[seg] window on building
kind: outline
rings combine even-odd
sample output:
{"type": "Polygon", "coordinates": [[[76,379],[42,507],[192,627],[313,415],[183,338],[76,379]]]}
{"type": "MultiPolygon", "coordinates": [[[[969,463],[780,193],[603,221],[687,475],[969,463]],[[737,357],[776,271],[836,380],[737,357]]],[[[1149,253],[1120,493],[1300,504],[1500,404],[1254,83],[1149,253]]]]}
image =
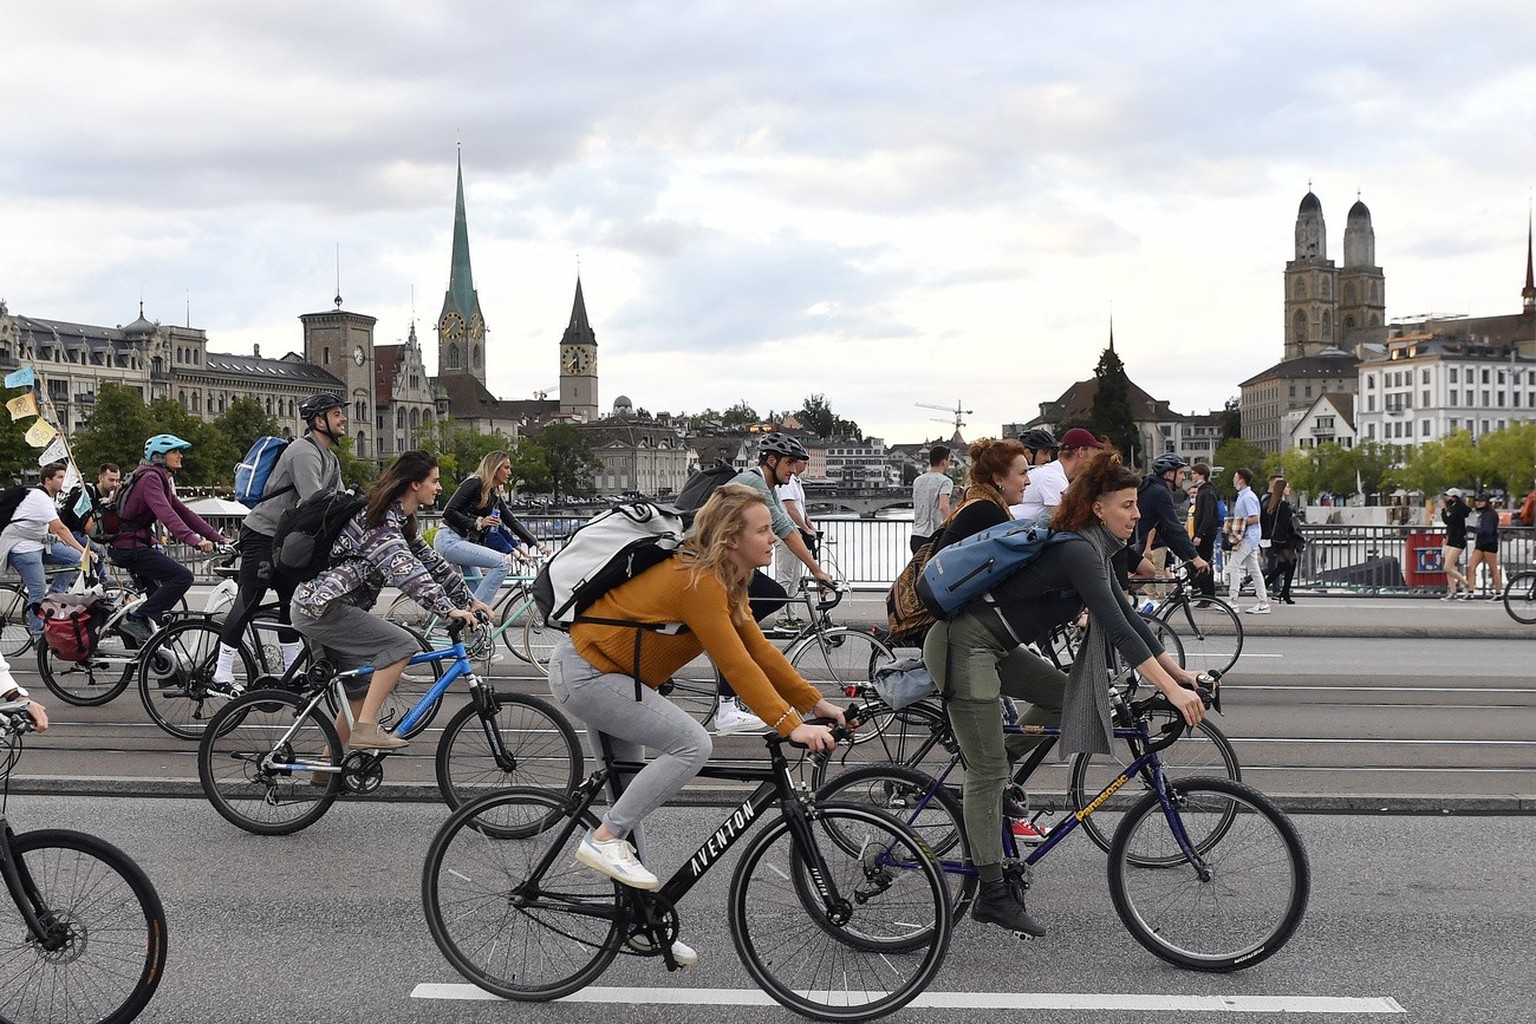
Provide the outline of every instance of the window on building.
{"type": "Polygon", "coordinates": [[[323,347],[323,365],[330,365],[331,359],[330,351],[331,352],[329,345],[328,346],[323,347]]]}
{"type": "Polygon", "coordinates": [[[1448,393],[1449,406],[1456,407],[1458,403],[1458,392],[1453,390],[1448,393]]]}
{"type": "Polygon", "coordinates": [[[1497,373],[1497,383],[1502,385],[1506,383],[1506,374],[1504,370],[1499,370],[1497,373]]]}
{"type": "Polygon", "coordinates": [[[1448,372],[1449,374],[1448,381],[1453,384],[1458,383],[1458,373],[1457,368],[1451,367],[1448,372]]]}
{"type": "Polygon", "coordinates": [[[1498,407],[1504,407],[1505,403],[1505,391],[1500,391],[1496,393],[1496,403],[1498,407]]]}
{"type": "Polygon", "coordinates": [[[1421,371],[1421,383],[1426,384],[1430,383],[1430,370],[1424,367],[1421,371]]]}
{"type": "Polygon", "coordinates": [[[1427,390],[1421,392],[1421,407],[1428,408],[1431,403],[1431,392],[1427,390]]]}
{"type": "Polygon", "coordinates": [[[1376,426],[1373,422],[1366,425],[1367,429],[1367,437],[1371,439],[1376,439],[1376,426]]]}
{"type": "Polygon", "coordinates": [[[1485,408],[1491,406],[1490,390],[1482,390],[1482,404],[1485,408]]]}
{"type": "Polygon", "coordinates": [[[1490,381],[1490,371],[1486,368],[1481,371],[1481,382],[1487,385],[1490,381]]]}
{"type": "Polygon", "coordinates": [[[1421,421],[1420,434],[1421,436],[1426,438],[1431,436],[1431,421],[1426,419],[1421,421]]]}
{"type": "Polygon", "coordinates": [[[1465,405],[1471,408],[1474,404],[1474,392],[1469,389],[1465,391],[1465,405]]]}
{"type": "Polygon", "coordinates": [[[1374,389],[1376,385],[1374,372],[1366,375],[1366,388],[1370,390],[1374,389]]]}
{"type": "Polygon", "coordinates": [[[179,392],[179,402],[185,410],[188,406],[188,397],[186,392],[183,390],[179,392]]]}

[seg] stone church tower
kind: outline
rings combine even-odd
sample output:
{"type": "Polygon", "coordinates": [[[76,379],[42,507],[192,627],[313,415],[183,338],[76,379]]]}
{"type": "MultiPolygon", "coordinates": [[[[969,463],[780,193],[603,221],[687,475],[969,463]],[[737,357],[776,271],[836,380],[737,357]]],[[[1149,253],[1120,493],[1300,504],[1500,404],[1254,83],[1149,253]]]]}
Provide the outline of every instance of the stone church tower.
{"type": "Polygon", "coordinates": [[[486,326],[474,285],[471,268],[461,158],[457,176],[457,190],[450,278],[441,312],[437,321],[438,341],[438,376],[468,375],[484,385],[487,379],[486,326]]]}
{"type": "Polygon", "coordinates": [[[1385,321],[1384,273],[1375,263],[1374,233],[1368,208],[1359,200],[1349,211],[1344,238],[1344,265],[1341,270],[1327,257],[1326,228],[1319,199],[1310,190],[1301,201],[1295,228],[1295,257],[1285,265],[1285,324],[1284,359],[1315,355],[1331,347],[1346,347],[1350,331],[1381,326],[1385,321]]]}
{"type": "Polygon", "coordinates": [[[560,367],[559,390],[561,412],[578,414],[586,423],[598,420],[598,386],[597,343],[585,307],[581,282],[578,276],[571,318],[560,343],[559,351],[560,367]]]}

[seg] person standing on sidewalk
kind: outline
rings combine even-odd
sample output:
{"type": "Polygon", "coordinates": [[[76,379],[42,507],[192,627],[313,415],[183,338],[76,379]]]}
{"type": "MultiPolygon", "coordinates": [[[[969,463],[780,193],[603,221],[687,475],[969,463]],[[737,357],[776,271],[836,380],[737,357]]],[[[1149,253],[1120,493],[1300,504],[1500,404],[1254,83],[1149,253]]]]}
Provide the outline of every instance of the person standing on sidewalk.
{"type": "MultiPolygon", "coordinates": [[[[798,462],[799,469],[792,473],[788,482],[775,488],[775,492],[787,514],[794,523],[807,547],[814,556],[819,556],[819,533],[806,514],[806,497],[800,474],[806,463],[798,462]]],[[[777,581],[787,594],[794,594],[804,566],[785,545],[777,545],[775,553],[775,564],[777,581]]],[[[793,613],[792,606],[786,606],[786,614],[781,616],[777,624],[780,629],[797,630],[804,624],[793,613]]]]}
{"type": "Polygon", "coordinates": [[[1453,487],[1446,490],[1440,514],[1446,529],[1442,550],[1443,569],[1447,578],[1448,590],[1441,600],[1452,600],[1460,596],[1470,599],[1474,592],[1468,577],[1461,572],[1460,565],[1461,557],[1467,546],[1466,522],[1471,511],[1462,499],[1462,490],[1453,487]]]}
{"type": "MultiPolygon", "coordinates": [[[[270,589],[276,589],[280,626],[291,627],[291,603],[297,583],[273,573],[272,544],[282,515],[303,500],[342,488],[340,462],[332,449],[347,434],[348,416],[340,397],[322,392],[306,399],[297,410],[305,425],[306,437],[289,444],[280,455],[264,489],[263,497],[242,522],[237,542],[240,559],[237,594],[223,622],[213,682],[222,685],[232,684],[234,663],[244,630],[270,589]]],[[[289,627],[278,630],[284,672],[302,651],[302,637],[289,627]]]]}
{"type": "Polygon", "coordinates": [[[1503,592],[1503,584],[1499,563],[1499,516],[1487,492],[1479,492],[1475,499],[1478,514],[1474,542],[1474,550],[1469,558],[1467,576],[1476,597],[1477,571],[1480,565],[1486,566],[1492,590],[1486,595],[1489,600],[1498,599],[1503,592]]]}
{"type": "Polygon", "coordinates": [[[1215,576],[1213,571],[1215,542],[1221,526],[1216,489],[1211,480],[1211,466],[1204,462],[1196,462],[1191,470],[1196,485],[1191,503],[1193,510],[1193,540],[1197,554],[1207,562],[1207,569],[1199,573],[1194,579],[1194,587],[1199,594],[1215,597],[1215,576]]]}
{"type": "Polygon", "coordinates": [[[1229,582],[1229,603],[1236,605],[1245,576],[1252,576],[1257,602],[1245,611],[1252,614],[1269,614],[1270,608],[1259,553],[1261,505],[1251,486],[1253,471],[1244,466],[1234,470],[1233,484],[1238,493],[1233,512],[1234,517],[1242,521],[1244,529],[1241,541],[1237,543],[1228,562],[1229,582]]]}
{"type": "Polygon", "coordinates": [[[1271,482],[1269,495],[1265,510],[1272,524],[1270,537],[1273,568],[1268,583],[1275,590],[1277,599],[1285,604],[1294,604],[1291,591],[1297,560],[1296,541],[1298,534],[1294,509],[1289,501],[1290,489],[1284,476],[1277,476],[1271,482]]]}
{"type": "Polygon", "coordinates": [[[914,512],[913,534],[910,540],[910,550],[914,554],[924,545],[933,540],[949,517],[954,483],[948,474],[951,462],[951,450],[943,444],[934,444],[929,451],[930,470],[916,477],[911,488],[914,512]]]}

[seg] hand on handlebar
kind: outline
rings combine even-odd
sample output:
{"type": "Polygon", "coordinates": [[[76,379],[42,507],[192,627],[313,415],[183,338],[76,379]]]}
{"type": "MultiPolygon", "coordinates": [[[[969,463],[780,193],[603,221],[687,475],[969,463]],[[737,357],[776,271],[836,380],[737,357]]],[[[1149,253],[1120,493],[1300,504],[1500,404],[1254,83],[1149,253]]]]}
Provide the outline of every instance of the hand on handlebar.
{"type": "Polygon", "coordinates": [[[1190,727],[1198,726],[1205,716],[1206,709],[1202,696],[1194,690],[1180,687],[1171,693],[1163,693],[1166,699],[1179,712],[1190,727]]]}
{"type": "Polygon", "coordinates": [[[837,742],[829,726],[806,723],[796,726],[789,736],[790,741],[805,747],[812,752],[827,752],[836,749],[837,742]]]}
{"type": "MultiPolygon", "coordinates": [[[[471,610],[456,608],[449,612],[449,619],[455,622],[459,622],[468,627],[472,627],[478,622],[476,612],[471,610]]],[[[472,607],[476,602],[472,601],[472,607]]]]}
{"type": "Polygon", "coordinates": [[[494,613],[494,609],[488,604],[478,599],[472,597],[470,602],[469,609],[475,616],[478,621],[487,621],[494,613]]]}

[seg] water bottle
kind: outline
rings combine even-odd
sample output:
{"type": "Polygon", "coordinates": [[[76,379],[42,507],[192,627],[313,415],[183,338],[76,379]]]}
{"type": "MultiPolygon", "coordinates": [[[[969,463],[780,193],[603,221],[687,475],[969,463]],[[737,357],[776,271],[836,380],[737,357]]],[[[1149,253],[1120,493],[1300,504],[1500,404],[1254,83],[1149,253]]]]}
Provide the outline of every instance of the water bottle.
{"type": "Polygon", "coordinates": [[[1152,600],[1148,599],[1139,609],[1140,613],[1145,616],[1151,616],[1155,610],[1156,605],[1152,600]]]}

